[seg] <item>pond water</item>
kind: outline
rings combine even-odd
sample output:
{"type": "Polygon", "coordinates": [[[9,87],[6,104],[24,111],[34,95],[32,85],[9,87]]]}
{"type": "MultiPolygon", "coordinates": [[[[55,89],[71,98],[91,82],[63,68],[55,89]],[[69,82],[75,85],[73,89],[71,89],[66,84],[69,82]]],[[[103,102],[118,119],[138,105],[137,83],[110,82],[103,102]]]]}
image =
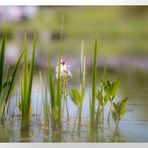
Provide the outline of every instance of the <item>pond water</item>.
{"type": "Polygon", "coordinates": [[[52,133],[51,129],[47,129],[43,128],[41,122],[42,122],[41,117],[41,94],[39,93],[40,87],[39,82],[35,81],[32,97],[33,111],[33,115],[31,125],[29,132],[25,132],[21,133],[20,130],[20,124],[18,108],[16,107],[17,101],[15,100],[19,98],[19,95],[16,93],[11,99],[8,111],[12,116],[12,119],[8,116],[5,121],[1,121],[0,126],[0,142],[148,142],[148,86],[148,73],[141,70],[133,69],[124,69],[120,71],[107,71],[107,79],[114,80],[118,79],[120,76],[121,80],[120,89],[117,95],[116,100],[121,98],[128,97],[127,107],[127,111],[125,115],[121,121],[119,125],[119,131],[115,131],[114,123],[115,122],[111,121],[111,126],[112,127],[108,128],[106,120],[107,117],[108,105],[105,108],[105,114],[104,125],[99,127],[99,129],[96,135],[92,135],[89,130],[89,97],[88,99],[90,87],[89,83],[87,84],[84,103],[83,106],[83,111],[82,115],[83,119],[82,122],[81,131],[79,135],[76,128],[72,134],[73,125],[74,117],[75,119],[77,109],[76,108],[72,101],[68,97],[69,111],[71,119],[68,123],[64,121],[63,129],[63,133],[52,133]]]}

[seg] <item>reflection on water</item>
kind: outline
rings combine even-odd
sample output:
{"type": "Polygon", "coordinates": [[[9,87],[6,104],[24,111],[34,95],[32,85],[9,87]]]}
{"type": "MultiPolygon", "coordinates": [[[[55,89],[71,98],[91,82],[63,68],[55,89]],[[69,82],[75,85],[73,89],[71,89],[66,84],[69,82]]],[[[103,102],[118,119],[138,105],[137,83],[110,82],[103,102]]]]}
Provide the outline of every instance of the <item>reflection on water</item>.
{"type": "MultiPolygon", "coordinates": [[[[107,126],[106,120],[108,109],[108,104],[106,107],[104,112],[105,114],[104,125],[101,126],[100,125],[97,132],[93,133],[89,130],[89,101],[88,97],[89,85],[86,89],[86,94],[83,107],[83,111],[82,116],[83,116],[83,120],[80,133],[77,132],[77,125],[74,129],[74,132],[72,133],[73,125],[74,117],[75,119],[77,109],[69,98],[68,101],[70,108],[71,121],[69,123],[65,122],[64,123],[62,132],[54,131],[54,132],[50,129],[43,128],[41,125],[42,121],[41,116],[41,97],[38,93],[38,88],[34,90],[34,92],[32,96],[33,100],[33,113],[34,115],[32,119],[31,126],[29,131],[20,131],[20,126],[19,119],[18,110],[19,109],[15,108],[15,113],[18,116],[12,116],[11,123],[7,117],[5,121],[1,121],[0,126],[0,142],[148,142],[148,113],[147,115],[148,109],[147,107],[148,103],[148,89],[147,85],[148,80],[147,73],[142,71],[134,70],[129,70],[131,71],[125,70],[127,71],[115,72],[107,72],[107,78],[114,80],[120,77],[121,79],[120,91],[119,92],[116,99],[122,98],[127,96],[129,99],[127,105],[127,112],[124,117],[121,121],[119,125],[119,130],[116,132],[113,121],[111,121],[111,126],[109,129],[107,126]],[[39,116],[34,116],[37,112],[39,116]]],[[[14,107],[11,107],[16,105],[16,96],[11,98],[11,104],[12,104],[8,111],[14,114],[14,107]]]]}

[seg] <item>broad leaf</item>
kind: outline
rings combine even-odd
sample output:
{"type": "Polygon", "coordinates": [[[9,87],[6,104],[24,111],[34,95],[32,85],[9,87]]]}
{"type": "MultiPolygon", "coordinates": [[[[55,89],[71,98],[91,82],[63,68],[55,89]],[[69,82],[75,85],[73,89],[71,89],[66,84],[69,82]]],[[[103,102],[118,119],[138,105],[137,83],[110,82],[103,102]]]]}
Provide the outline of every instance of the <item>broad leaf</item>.
{"type": "Polygon", "coordinates": [[[72,87],[70,94],[72,100],[75,104],[75,105],[79,107],[81,102],[80,97],[80,95],[77,89],[73,88],[72,87]]]}

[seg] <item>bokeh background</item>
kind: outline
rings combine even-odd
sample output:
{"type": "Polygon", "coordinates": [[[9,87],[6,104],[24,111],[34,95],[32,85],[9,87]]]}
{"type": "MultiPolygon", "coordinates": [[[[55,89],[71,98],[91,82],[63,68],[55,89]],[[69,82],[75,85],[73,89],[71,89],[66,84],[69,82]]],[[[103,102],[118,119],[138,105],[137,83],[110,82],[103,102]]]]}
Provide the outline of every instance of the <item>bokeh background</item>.
{"type": "Polygon", "coordinates": [[[44,68],[47,66],[47,62],[46,57],[49,52],[54,62],[55,63],[58,52],[60,45],[60,35],[62,14],[64,17],[64,25],[62,43],[62,54],[64,58],[68,60],[68,62],[74,66],[78,65],[78,59],[80,56],[81,43],[84,39],[85,47],[85,52],[87,59],[87,65],[91,67],[92,55],[93,57],[94,40],[97,32],[98,35],[99,53],[100,66],[104,64],[104,59],[107,58],[109,67],[118,69],[122,67],[129,67],[129,66],[141,68],[147,71],[148,67],[148,59],[147,61],[148,53],[148,6],[117,6],[119,7],[111,6],[66,6],[0,6],[0,39],[2,36],[3,30],[7,29],[8,34],[7,53],[7,59],[8,64],[12,64],[16,59],[20,51],[23,47],[23,43],[24,33],[27,33],[27,37],[30,42],[28,45],[31,51],[31,46],[34,32],[38,33],[37,34],[37,55],[36,64],[44,68]]]}

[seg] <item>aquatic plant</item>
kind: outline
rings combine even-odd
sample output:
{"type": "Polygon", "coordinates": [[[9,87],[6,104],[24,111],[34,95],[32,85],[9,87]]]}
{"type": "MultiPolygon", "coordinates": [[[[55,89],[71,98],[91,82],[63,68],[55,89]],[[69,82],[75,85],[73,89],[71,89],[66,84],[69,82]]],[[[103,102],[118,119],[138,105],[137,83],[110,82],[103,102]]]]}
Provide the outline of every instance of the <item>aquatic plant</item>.
{"type": "Polygon", "coordinates": [[[120,80],[120,79],[117,80],[113,82],[108,80],[106,82],[105,81],[103,85],[104,85],[105,98],[104,99],[107,103],[108,99],[110,101],[110,105],[108,113],[108,127],[110,127],[110,118],[111,110],[113,103],[113,101],[116,95],[118,90],[119,90],[120,80]]]}
{"type": "Polygon", "coordinates": [[[113,102],[114,99],[119,88],[120,80],[120,79],[117,80],[112,82],[112,81],[107,80],[106,82],[104,75],[106,74],[106,67],[105,69],[106,65],[104,68],[104,72],[103,77],[100,83],[100,88],[97,92],[97,95],[96,95],[99,105],[97,106],[99,106],[97,111],[96,124],[97,126],[100,120],[101,122],[101,118],[102,116],[102,121],[103,123],[104,115],[104,108],[109,101],[110,103],[110,105],[108,113],[108,126],[110,126],[110,115],[113,102]]]}
{"type": "MultiPolygon", "coordinates": [[[[66,62],[61,59],[60,66],[60,78],[61,92],[62,97],[63,97],[66,104],[67,118],[67,120],[70,120],[68,108],[67,96],[68,94],[67,93],[67,89],[69,81],[69,78],[73,77],[72,76],[71,72],[69,68],[70,68],[70,66],[66,64],[66,62]]],[[[58,79],[58,65],[56,68],[56,79],[58,79]]],[[[64,108],[63,109],[64,111],[64,108]]]]}
{"type": "Polygon", "coordinates": [[[35,56],[36,40],[36,36],[34,33],[34,37],[32,51],[32,55],[30,63],[30,69],[29,67],[28,58],[28,54],[27,41],[26,36],[25,34],[24,45],[24,55],[23,72],[23,80],[21,77],[20,83],[21,99],[19,102],[18,106],[20,111],[21,119],[21,129],[25,129],[29,128],[30,123],[31,111],[32,113],[31,109],[32,105],[31,107],[31,95],[33,79],[34,64],[35,60],[35,56]]]}
{"type": "Polygon", "coordinates": [[[21,59],[23,55],[24,51],[21,52],[11,72],[10,71],[10,75],[8,69],[5,64],[5,54],[6,38],[6,33],[4,33],[1,46],[0,51],[0,119],[4,116],[5,110],[7,107],[7,105],[9,98],[11,95],[14,89],[14,81],[16,77],[17,72],[21,59]]]}
{"type": "Polygon", "coordinates": [[[126,111],[125,107],[127,102],[127,98],[124,99],[118,102],[117,103],[113,102],[113,106],[111,110],[113,121],[114,119],[116,129],[118,130],[119,122],[123,117],[126,111]]]}

